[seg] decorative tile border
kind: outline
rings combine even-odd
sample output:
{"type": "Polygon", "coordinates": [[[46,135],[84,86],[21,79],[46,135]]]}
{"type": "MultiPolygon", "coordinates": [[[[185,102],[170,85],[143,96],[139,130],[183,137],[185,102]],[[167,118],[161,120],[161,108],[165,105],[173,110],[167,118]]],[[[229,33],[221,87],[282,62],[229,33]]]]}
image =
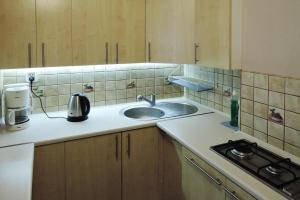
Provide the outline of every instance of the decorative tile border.
{"type": "Polygon", "coordinates": [[[241,88],[241,130],[257,138],[267,142],[279,148],[289,152],[299,157],[300,157],[300,79],[290,78],[272,75],[242,71],[241,88]]]}

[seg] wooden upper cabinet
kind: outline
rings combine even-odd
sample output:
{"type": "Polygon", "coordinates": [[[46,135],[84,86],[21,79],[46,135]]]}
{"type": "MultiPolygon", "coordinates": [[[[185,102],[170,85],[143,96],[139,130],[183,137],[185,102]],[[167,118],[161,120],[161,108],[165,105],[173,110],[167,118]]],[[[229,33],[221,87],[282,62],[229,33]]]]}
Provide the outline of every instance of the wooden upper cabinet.
{"type": "Polygon", "coordinates": [[[145,0],[109,0],[111,3],[111,19],[110,23],[111,27],[111,41],[112,59],[111,63],[144,63],[146,60],[145,52],[146,54],[145,43],[145,28],[146,24],[145,13],[145,0]]]}
{"type": "Polygon", "coordinates": [[[240,6],[241,2],[237,0],[196,0],[196,26],[195,41],[196,45],[195,50],[197,64],[214,67],[227,69],[234,68],[240,68],[241,63],[240,58],[241,44],[241,40],[240,36],[241,32],[240,16],[241,8],[240,6]]]}
{"type": "Polygon", "coordinates": [[[194,53],[193,45],[194,43],[194,23],[195,19],[194,12],[195,0],[149,0],[146,7],[147,13],[146,17],[147,23],[147,58],[148,62],[179,63],[193,63],[194,53]]]}
{"type": "Polygon", "coordinates": [[[121,200],[121,134],[113,134],[109,135],[101,136],[90,138],[71,141],[65,143],[66,181],[66,200],[97,200],[101,199],[110,200],[121,200]]]}
{"type": "Polygon", "coordinates": [[[0,25],[1,29],[0,34],[0,68],[14,68],[35,66],[36,62],[36,42],[35,9],[35,0],[0,0],[0,25]]]}
{"type": "Polygon", "coordinates": [[[65,200],[65,160],[64,143],[55,144],[37,147],[35,148],[34,163],[33,179],[32,200],[65,200]]]}
{"type": "Polygon", "coordinates": [[[72,65],[72,56],[71,15],[71,7],[72,5],[71,0],[36,0],[36,8],[37,30],[37,66],[65,66],[72,65]]]}
{"type": "Polygon", "coordinates": [[[80,65],[105,64],[111,62],[111,52],[109,48],[112,44],[109,44],[110,40],[110,0],[72,0],[72,38],[73,60],[73,65],[80,65]]]}
{"type": "Polygon", "coordinates": [[[161,187],[159,177],[159,135],[159,130],[155,127],[147,128],[130,131],[122,133],[122,200],[155,200],[159,199],[160,195],[160,191],[161,187]]]}

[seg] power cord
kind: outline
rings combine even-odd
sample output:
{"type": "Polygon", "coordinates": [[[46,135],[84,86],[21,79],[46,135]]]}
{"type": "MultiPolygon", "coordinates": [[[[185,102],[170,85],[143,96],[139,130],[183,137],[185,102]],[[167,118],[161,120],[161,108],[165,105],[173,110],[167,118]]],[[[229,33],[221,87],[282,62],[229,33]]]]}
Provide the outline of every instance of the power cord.
{"type": "Polygon", "coordinates": [[[43,112],[47,117],[47,118],[52,119],[68,119],[65,117],[55,117],[49,116],[44,108],[41,98],[41,97],[36,94],[33,90],[33,81],[36,79],[32,76],[29,77],[30,85],[30,89],[33,95],[38,98],[41,106],[41,108],[43,112]]]}

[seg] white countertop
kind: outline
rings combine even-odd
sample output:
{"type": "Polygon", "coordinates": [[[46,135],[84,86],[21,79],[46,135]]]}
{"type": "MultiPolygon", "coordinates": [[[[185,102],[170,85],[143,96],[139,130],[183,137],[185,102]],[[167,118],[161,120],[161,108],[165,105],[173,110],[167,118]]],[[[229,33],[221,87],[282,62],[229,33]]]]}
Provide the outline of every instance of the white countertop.
{"type": "Polygon", "coordinates": [[[181,119],[169,120],[171,121],[158,122],[157,125],[160,128],[173,138],[179,142],[214,167],[223,174],[231,179],[258,199],[269,200],[276,200],[287,199],[257,179],[247,173],[210,149],[210,147],[216,145],[228,142],[230,140],[246,139],[255,142],[273,152],[285,157],[290,157],[294,162],[300,163],[300,159],[290,154],[241,132],[235,132],[228,128],[225,128],[221,123],[229,120],[228,118],[219,114],[216,113],[212,114],[181,119]]]}
{"type": "Polygon", "coordinates": [[[32,142],[31,144],[27,144],[8,147],[4,148],[0,148],[0,200],[31,200],[32,182],[33,167],[34,151],[34,145],[32,142]]]}
{"type": "MultiPolygon", "coordinates": [[[[145,127],[154,126],[158,120],[144,121],[127,118],[120,114],[120,110],[136,105],[150,105],[143,102],[139,103],[122,104],[104,107],[92,107],[88,120],[81,122],[69,122],[64,119],[49,119],[43,114],[35,114],[30,116],[30,125],[28,129],[13,132],[9,132],[4,127],[0,131],[0,147],[26,143],[35,143],[35,145],[39,145],[63,141],[104,134],[113,133],[145,127]]],[[[192,103],[199,106],[200,105],[184,98],[176,98],[174,99],[163,100],[163,101],[174,102],[185,102],[192,103]]],[[[66,116],[68,112],[57,112],[55,113],[50,113],[49,116],[66,116]]],[[[209,109],[201,106],[196,114],[199,113],[212,112],[209,109]]],[[[161,119],[164,120],[169,120],[167,119],[161,119]]]]}
{"type": "MultiPolygon", "coordinates": [[[[37,114],[30,116],[30,125],[27,129],[15,132],[9,132],[2,128],[0,131],[0,149],[7,152],[2,155],[0,152],[0,159],[5,165],[14,164],[1,157],[9,158],[15,156],[19,158],[24,157],[28,158],[28,164],[25,168],[24,174],[26,174],[30,177],[24,177],[24,189],[27,189],[27,193],[31,193],[32,166],[33,153],[34,151],[33,144],[27,145],[8,147],[14,145],[28,143],[33,143],[36,145],[40,145],[99,135],[112,133],[158,125],[163,130],[172,137],[177,140],[203,159],[215,167],[222,173],[230,178],[259,199],[279,200],[284,198],[258,180],[254,178],[209,149],[208,147],[226,142],[230,139],[234,140],[244,138],[256,142],[274,152],[285,157],[290,157],[294,160],[300,163],[299,159],[291,155],[245,134],[241,133],[236,133],[220,124],[221,122],[228,121],[228,117],[219,113],[186,117],[186,118],[169,119],[146,121],[142,121],[126,118],[120,114],[120,110],[135,105],[148,104],[142,103],[133,103],[103,107],[96,107],[92,108],[88,120],[78,123],[72,123],[62,119],[47,119],[44,114],[37,114]],[[26,147],[26,151],[14,151],[10,148],[21,148],[22,146],[26,147]],[[30,169],[31,171],[25,173],[30,169]]],[[[199,110],[196,114],[212,112],[212,110],[206,107],[191,101],[184,98],[177,98],[162,101],[191,103],[198,106],[199,110]]],[[[14,174],[14,171],[18,170],[19,162],[15,167],[11,167],[7,174],[14,174]]],[[[50,113],[51,116],[66,116],[66,112],[50,113]]],[[[5,190],[12,191],[4,187],[0,184],[0,194],[5,190]]],[[[13,191],[17,191],[14,186],[13,191]]],[[[6,183],[10,184],[9,179],[6,183]]],[[[21,199],[26,200],[26,198],[21,199]]]]}

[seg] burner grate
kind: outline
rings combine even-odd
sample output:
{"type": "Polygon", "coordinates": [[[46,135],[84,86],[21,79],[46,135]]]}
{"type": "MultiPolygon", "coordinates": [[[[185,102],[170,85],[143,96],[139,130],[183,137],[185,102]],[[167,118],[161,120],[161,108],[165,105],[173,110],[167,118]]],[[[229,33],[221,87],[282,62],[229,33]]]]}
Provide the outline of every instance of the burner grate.
{"type": "Polygon", "coordinates": [[[252,143],[246,140],[239,140],[235,141],[230,141],[227,143],[210,147],[215,151],[231,161],[232,162],[241,167],[270,185],[281,190],[285,186],[299,179],[300,179],[300,166],[292,163],[290,159],[283,158],[265,149],[258,146],[257,143],[252,143]],[[232,151],[237,149],[247,152],[248,156],[240,157],[232,151]],[[250,154],[249,148],[252,152],[250,154]]]}

